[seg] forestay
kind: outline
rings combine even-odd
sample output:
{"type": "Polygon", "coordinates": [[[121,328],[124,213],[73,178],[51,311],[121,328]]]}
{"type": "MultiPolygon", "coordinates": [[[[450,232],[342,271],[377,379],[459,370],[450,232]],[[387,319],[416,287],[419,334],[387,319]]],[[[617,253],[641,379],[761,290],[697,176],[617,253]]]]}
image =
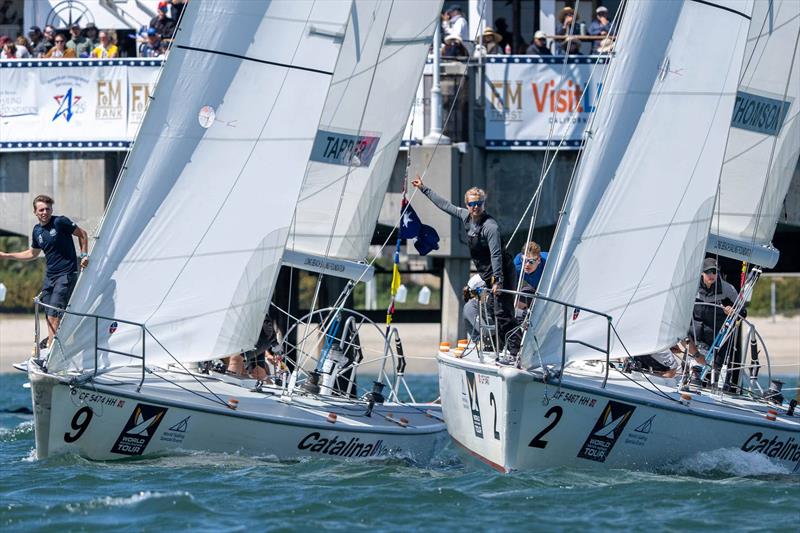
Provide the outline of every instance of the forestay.
{"type": "MultiPolygon", "coordinates": [[[[749,0],[664,2],[654,1],[628,2],[616,48],[590,137],[558,227],[540,287],[547,296],[609,314],[624,344],[611,338],[612,356],[648,353],[671,345],[688,330],[693,297],[696,292],[739,75],[751,8],[749,0]]],[[[561,362],[564,315],[562,307],[541,301],[536,303],[523,350],[523,364],[528,367],[561,362]]],[[[607,321],[602,317],[568,309],[566,339],[606,349],[607,321]]],[[[582,344],[568,343],[567,360],[606,357],[582,344]]]]}
{"type": "MultiPolygon", "coordinates": [[[[249,0],[207,0],[189,3],[145,119],[98,236],[89,267],[80,280],[69,306],[72,311],[114,317],[146,325],[146,360],[148,365],[203,360],[253,347],[270,298],[306,166],[341,45],[324,34],[343,31],[348,19],[351,0],[256,2],[249,0]]],[[[88,369],[94,366],[95,321],[66,316],[49,362],[51,372],[71,368],[88,369]]],[[[99,321],[97,331],[99,346],[126,353],[142,354],[141,329],[119,322],[99,321]]],[[[100,367],[127,364],[136,361],[100,350],[100,367]]]]}
{"type": "Polygon", "coordinates": [[[365,258],[394,165],[435,27],[439,22],[440,1],[420,0],[385,1],[381,0],[354,0],[352,30],[346,34],[306,173],[287,249],[314,255],[360,261],[365,258]]]}
{"type": "Polygon", "coordinates": [[[778,256],[777,251],[769,247],[800,153],[800,124],[797,117],[800,107],[800,57],[797,52],[800,35],[800,4],[795,0],[770,0],[755,2],[744,58],[742,75],[733,112],[727,148],[722,171],[718,204],[711,229],[708,251],[769,267],[775,266],[778,256]]]}

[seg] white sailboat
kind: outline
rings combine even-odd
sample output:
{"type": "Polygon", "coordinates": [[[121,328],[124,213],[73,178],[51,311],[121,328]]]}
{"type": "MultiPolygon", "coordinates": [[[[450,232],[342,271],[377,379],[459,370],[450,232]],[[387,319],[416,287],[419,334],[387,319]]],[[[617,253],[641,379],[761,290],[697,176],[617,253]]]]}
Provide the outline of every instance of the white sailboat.
{"type": "MultiPolygon", "coordinates": [[[[764,255],[751,250],[768,244],[775,229],[776,213],[797,160],[797,50],[800,20],[795,3],[736,0],[697,1],[628,3],[601,100],[557,230],[526,331],[518,367],[495,364],[496,354],[477,350],[460,357],[440,352],[438,359],[442,405],[451,437],[470,454],[502,472],[562,466],[652,468],[715,449],[732,448],[764,456],[793,472],[800,470],[800,416],[771,390],[763,394],[756,379],[727,388],[684,387],[675,380],[623,368],[629,357],[664,352],[687,334],[719,188],[722,214],[713,220],[721,238],[734,235],[751,244],[745,259],[758,265],[764,255]],[[740,132],[734,109],[744,92],[777,101],[779,109],[791,109],[772,131],[740,132]],[[746,171],[733,167],[757,153],[746,172],[748,192],[739,192],[746,171]],[[775,84],[762,87],[762,69],[774,69],[775,84]]],[[[745,337],[766,354],[757,332],[744,320],[745,337]]]]}
{"type": "MultiPolygon", "coordinates": [[[[293,262],[284,252],[289,234],[317,221],[306,201],[319,174],[357,175],[364,198],[340,210],[364,226],[374,223],[378,213],[358,206],[384,192],[400,138],[438,17],[439,2],[357,0],[297,1],[207,0],[189,3],[155,94],[94,246],[91,265],[82,275],[45,364],[34,358],[26,364],[32,388],[38,458],[69,452],[100,460],[190,450],[245,453],[282,458],[305,456],[352,458],[398,454],[425,462],[447,438],[438,406],[398,401],[400,381],[385,365],[375,375],[389,387],[383,393],[379,384],[366,395],[352,385],[345,394],[294,385],[302,370],[297,370],[291,384],[257,384],[253,380],[197,371],[196,363],[252,349],[268,309],[280,266],[293,262]],[[388,64],[409,79],[390,88],[382,78],[365,89],[388,64]],[[358,143],[333,151],[327,142],[330,135],[367,142],[368,155],[358,143]],[[386,107],[393,121],[366,120],[386,107]]],[[[302,263],[323,270],[338,248],[314,246],[319,258],[302,263]]],[[[366,232],[353,235],[348,259],[363,251],[366,232]]],[[[352,339],[327,330],[325,337],[346,351],[352,339]]],[[[390,331],[382,356],[393,361],[396,355],[390,331]]]]}

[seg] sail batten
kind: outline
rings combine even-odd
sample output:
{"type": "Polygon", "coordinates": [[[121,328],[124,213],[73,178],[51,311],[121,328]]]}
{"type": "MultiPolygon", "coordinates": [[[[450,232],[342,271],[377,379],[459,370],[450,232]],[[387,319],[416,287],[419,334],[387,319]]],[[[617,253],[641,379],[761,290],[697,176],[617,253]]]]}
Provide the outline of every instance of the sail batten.
{"type": "MultiPolygon", "coordinates": [[[[730,120],[738,85],[749,21],[741,15],[751,13],[751,1],[730,0],[713,2],[728,9],[720,10],[699,1],[670,2],[646,1],[629,3],[594,120],[592,136],[583,155],[557,230],[540,287],[544,295],[611,315],[613,327],[610,350],[613,357],[650,353],[668,347],[688,331],[691,309],[711,219],[730,120]],[[716,22],[712,29],[702,22],[712,13],[716,22]]],[[[560,305],[539,301],[534,306],[522,356],[524,365],[560,364],[564,331],[564,309],[560,305]]],[[[567,361],[602,357],[584,345],[605,346],[608,338],[607,319],[569,308],[566,321],[567,361]]]]}

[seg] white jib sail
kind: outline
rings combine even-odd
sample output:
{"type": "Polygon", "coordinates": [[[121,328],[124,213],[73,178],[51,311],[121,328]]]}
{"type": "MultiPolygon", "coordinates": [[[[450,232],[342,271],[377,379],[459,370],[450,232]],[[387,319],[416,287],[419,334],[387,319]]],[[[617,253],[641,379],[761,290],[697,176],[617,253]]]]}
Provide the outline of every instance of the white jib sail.
{"type": "MultiPolygon", "coordinates": [[[[649,353],[669,346],[687,332],[711,218],[752,7],[750,1],[681,2],[629,1],[591,135],[557,231],[540,288],[544,295],[609,314],[625,346],[612,337],[611,356],[649,353]]],[[[564,309],[554,303],[536,302],[523,351],[523,363],[528,367],[561,363],[564,309]]],[[[567,343],[566,360],[606,357],[586,344],[605,350],[607,343],[607,319],[569,308],[567,312],[566,339],[567,343]]]]}
{"type": "Polygon", "coordinates": [[[721,177],[718,204],[712,224],[709,251],[770,267],[777,261],[777,251],[765,256],[763,248],[769,246],[800,154],[800,52],[800,2],[796,0],[763,0],[754,4],[738,93],[733,112],[727,148],[721,177]]]}
{"type": "Polygon", "coordinates": [[[394,165],[435,27],[439,22],[441,1],[419,0],[355,0],[353,6],[353,22],[344,40],[297,206],[295,219],[287,245],[288,250],[322,256],[359,261],[365,258],[394,165]]]}
{"type": "Polygon", "coordinates": [[[144,324],[147,330],[144,349],[141,329],[120,321],[84,319],[66,315],[49,362],[50,371],[93,368],[97,343],[100,368],[137,362],[108,350],[138,355],[145,351],[147,365],[203,360],[252,348],[268,306],[295,205],[341,44],[324,34],[344,31],[352,0],[296,1],[205,0],[189,3],[161,78],[92,252],[90,266],[80,280],[71,301],[70,311],[101,315],[144,324]]]}

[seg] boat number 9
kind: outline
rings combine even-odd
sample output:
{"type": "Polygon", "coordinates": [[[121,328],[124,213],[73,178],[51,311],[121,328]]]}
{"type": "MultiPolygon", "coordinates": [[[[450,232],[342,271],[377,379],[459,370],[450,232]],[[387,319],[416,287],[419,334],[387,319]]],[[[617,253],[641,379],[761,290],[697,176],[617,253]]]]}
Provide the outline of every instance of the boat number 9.
{"type": "Polygon", "coordinates": [[[93,417],[93,412],[91,408],[87,406],[84,406],[77,411],[70,422],[71,426],[75,433],[71,434],[68,432],[64,434],[64,442],[71,443],[76,441],[81,437],[88,427],[90,422],[93,417]]]}
{"type": "Polygon", "coordinates": [[[555,415],[554,419],[540,432],[533,438],[529,444],[529,447],[544,449],[547,446],[548,442],[542,438],[557,425],[563,414],[563,408],[557,405],[550,408],[544,416],[550,420],[551,415],[555,415]]]}

